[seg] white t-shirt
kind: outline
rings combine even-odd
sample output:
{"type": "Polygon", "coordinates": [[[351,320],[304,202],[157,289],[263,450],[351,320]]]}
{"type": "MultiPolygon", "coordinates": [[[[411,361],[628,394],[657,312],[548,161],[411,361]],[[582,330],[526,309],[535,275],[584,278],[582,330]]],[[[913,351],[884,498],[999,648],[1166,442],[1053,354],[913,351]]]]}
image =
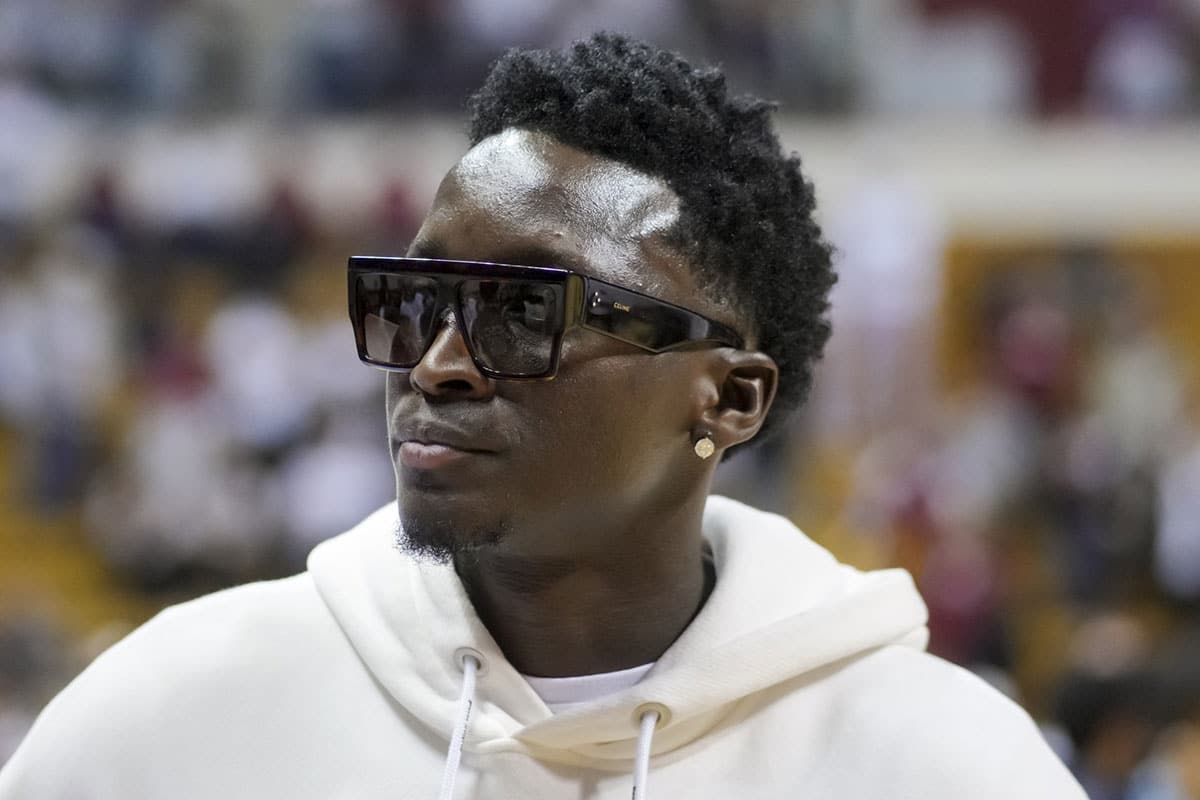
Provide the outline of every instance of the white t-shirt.
{"type": "Polygon", "coordinates": [[[640,681],[655,664],[651,663],[613,672],[588,675],[554,678],[523,676],[535,691],[552,711],[557,713],[575,705],[581,704],[632,687],[640,681]]]}

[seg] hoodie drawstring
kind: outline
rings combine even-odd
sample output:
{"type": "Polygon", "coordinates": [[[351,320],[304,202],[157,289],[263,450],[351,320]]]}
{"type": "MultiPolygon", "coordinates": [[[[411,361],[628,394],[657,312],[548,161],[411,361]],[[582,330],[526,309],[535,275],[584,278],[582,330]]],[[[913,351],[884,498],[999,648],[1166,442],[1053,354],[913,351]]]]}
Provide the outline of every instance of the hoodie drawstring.
{"type": "Polygon", "coordinates": [[[647,785],[649,764],[653,734],[661,715],[658,710],[651,709],[644,712],[640,718],[640,727],[633,780],[632,800],[647,800],[647,785]]]}
{"type": "MultiPolygon", "coordinates": [[[[463,679],[458,708],[458,714],[449,745],[439,796],[439,800],[451,800],[460,763],[462,750],[474,702],[476,676],[482,665],[475,656],[466,652],[462,657],[463,679]]],[[[653,734],[661,717],[660,710],[651,707],[639,716],[640,727],[633,780],[632,800],[648,800],[647,786],[653,734]]]]}
{"type": "Polygon", "coordinates": [[[461,757],[462,750],[474,701],[476,674],[481,665],[474,655],[464,654],[461,661],[463,669],[463,680],[459,703],[457,719],[450,742],[438,800],[451,800],[461,757]]]}

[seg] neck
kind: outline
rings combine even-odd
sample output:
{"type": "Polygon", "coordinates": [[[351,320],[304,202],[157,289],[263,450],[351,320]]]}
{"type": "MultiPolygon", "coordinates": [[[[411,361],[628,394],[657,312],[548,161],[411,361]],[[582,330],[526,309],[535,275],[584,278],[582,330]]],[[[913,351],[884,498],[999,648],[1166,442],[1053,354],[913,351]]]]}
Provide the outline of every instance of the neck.
{"type": "Polygon", "coordinates": [[[454,565],[480,618],[516,669],[526,675],[557,677],[603,673],[655,662],[691,622],[711,591],[713,581],[704,556],[701,523],[705,497],[701,496],[666,512],[639,516],[614,526],[610,517],[602,531],[575,524],[569,534],[581,541],[603,542],[605,546],[580,557],[541,557],[498,546],[457,558],[454,565]]]}

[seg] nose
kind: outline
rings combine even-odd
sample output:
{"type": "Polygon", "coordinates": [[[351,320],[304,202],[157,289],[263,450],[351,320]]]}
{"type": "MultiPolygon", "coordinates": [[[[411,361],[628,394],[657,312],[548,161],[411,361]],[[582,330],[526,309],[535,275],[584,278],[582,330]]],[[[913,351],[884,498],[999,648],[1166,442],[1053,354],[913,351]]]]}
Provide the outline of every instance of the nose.
{"type": "Polygon", "coordinates": [[[432,343],[409,376],[410,383],[416,390],[429,397],[460,397],[464,399],[484,399],[492,393],[495,383],[480,372],[472,359],[463,334],[459,329],[456,316],[448,308],[440,321],[432,343]]]}

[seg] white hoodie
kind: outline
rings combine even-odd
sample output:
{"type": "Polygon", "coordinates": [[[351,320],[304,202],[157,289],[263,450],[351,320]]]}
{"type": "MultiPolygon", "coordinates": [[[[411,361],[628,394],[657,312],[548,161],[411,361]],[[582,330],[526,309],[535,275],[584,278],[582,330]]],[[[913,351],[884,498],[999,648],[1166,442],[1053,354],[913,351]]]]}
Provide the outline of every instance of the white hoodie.
{"type": "Polygon", "coordinates": [[[784,519],[714,496],[705,510],[704,531],[714,553],[717,586],[699,615],[638,685],[554,715],[503,655],[474,612],[452,567],[417,563],[393,549],[394,504],[311,552],[308,572],[283,580],[246,585],[168,609],[100,657],[48,706],[0,777],[0,800],[220,800],[282,798],[290,800],[437,799],[453,729],[462,723],[463,652],[481,661],[453,796],[457,798],[602,800],[629,797],[643,710],[658,709],[663,719],[641,739],[652,751],[642,796],[660,798],[764,798],[928,800],[1084,800],[1084,795],[1020,708],[965,671],[924,653],[926,611],[906,572],[893,570],[864,574],[838,563],[784,519]]]}

